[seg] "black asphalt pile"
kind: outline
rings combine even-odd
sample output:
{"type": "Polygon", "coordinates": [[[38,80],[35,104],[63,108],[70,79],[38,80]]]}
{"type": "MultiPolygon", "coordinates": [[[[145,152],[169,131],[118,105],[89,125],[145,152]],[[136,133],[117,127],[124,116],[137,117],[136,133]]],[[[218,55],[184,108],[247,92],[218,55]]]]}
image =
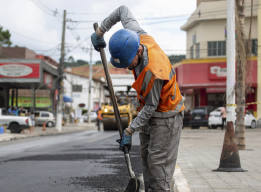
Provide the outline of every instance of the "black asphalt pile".
{"type": "MultiPolygon", "coordinates": [[[[99,190],[97,191],[116,192],[123,192],[126,188],[130,179],[124,156],[122,151],[122,156],[109,156],[111,157],[106,156],[102,162],[103,163],[105,164],[105,167],[113,168],[113,172],[110,174],[103,174],[98,176],[88,177],[71,177],[70,185],[74,185],[81,186],[87,188],[91,188],[99,190]]],[[[139,146],[132,146],[131,153],[130,153],[132,157],[131,157],[133,169],[134,173],[135,171],[136,176],[138,176],[142,174],[142,168],[141,159],[139,155],[140,154],[140,150],[139,146]]],[[[101,148],[101,150],[109,150],[110,148],[101,148]]],[[[116,148],[111,148],[113,152],[116,148]]]]}
{"type": "Polygon", "coordinates": [[[77,153],[73,154],[72,153],[68,154],[55,154],[53,155],[49,154],[45,155],[40,155],[30,156],[13,159],[8,160],[5,162],[12,161],[76,161],[90,159],[104,159],[105,157],[104,155],[92,154],[81,154],[77,153]]]}
{"type": "MultiPolygon", "coordinates": [[[[119,145],[116,146],[118,147],[108,148],[79,148],[81,147],[73,149],[75,151],[111,151],[120,152],[119,149],[119,145]]],[[[62,151],[72,151],[68,149],[64,150],[62,151]]]]}

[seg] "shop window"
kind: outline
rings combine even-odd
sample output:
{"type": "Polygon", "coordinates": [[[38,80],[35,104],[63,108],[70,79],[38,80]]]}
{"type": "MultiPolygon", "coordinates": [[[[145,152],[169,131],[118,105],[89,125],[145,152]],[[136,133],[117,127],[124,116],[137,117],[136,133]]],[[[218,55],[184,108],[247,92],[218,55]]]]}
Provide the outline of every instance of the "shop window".
{"type": "Polygon", "coordinates": [[[252,39],[252,53],[253,55],[257,55],[258,46],[257,42],[258,43],[257,39],[252,39]]]}
{"type": "Polygon", "coordinates": [[[194,50],[193,49],[193,45],[190,49],[191,60],[192,58],[193,60],[193,54],[194,50]]]}
{"type": "Polygon", "coordinates": [[[213,42],[208,42],[208,56],[225,56],[226,54],[226,41],[211,41],[213,42]]]}
{"type": "Polygon", "coordinates": [[[73,85],[73,92],[82,92],[82,85],[73,85]]]}
{"type": "Polygon", "coordinates": [[[196,46],[196,58],[200,58],[200,43],[197,43],[196,46]]]}

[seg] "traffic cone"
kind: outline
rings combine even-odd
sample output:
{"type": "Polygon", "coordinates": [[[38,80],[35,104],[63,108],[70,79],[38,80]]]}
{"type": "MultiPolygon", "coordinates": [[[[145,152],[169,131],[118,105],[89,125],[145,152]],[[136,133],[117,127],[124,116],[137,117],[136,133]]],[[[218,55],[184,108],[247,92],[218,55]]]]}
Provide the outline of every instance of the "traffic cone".
{"type": "Polygon", "coordinates": [[[241,167],[240,159],[235,136],[235,133],[232,120],[231,122],[227,122],[226,130],[224,140],[223,147],[221,155],[219,168],[212,171],[229,172],[243,172],[248,170],[243,170],[241,167]]]}
{"type": "Polygon", "coordinates": [[[46,131],[46,123],[44,121],[42,131],[46,131]]]}

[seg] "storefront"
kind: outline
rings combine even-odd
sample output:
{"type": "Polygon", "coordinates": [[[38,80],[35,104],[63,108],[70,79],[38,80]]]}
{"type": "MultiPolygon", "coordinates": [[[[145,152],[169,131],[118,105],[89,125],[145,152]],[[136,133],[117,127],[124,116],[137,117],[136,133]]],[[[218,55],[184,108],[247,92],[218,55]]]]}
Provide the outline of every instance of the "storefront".
{"type": "Polygon", "coordinates": [[[57,67],[54,66],[40,59],[0,59],[0,96],[1,100],[0,105],[1,108],[8,108],[9,105],[16,106],[21,106],[32,109],[43,108],[51,110],[49,111],[54,111],[55,95],[55,89],[58,75],[57,74],[57,67]],[[50,94],[46,96],[41,96],[35,97],[35,94],[40,91],[47,90],[50,94]],[[19,90],[29,90],[30,95],[26,94],[18,95],[19,90]]]}
{"type": "MultiPolygon", "coordinates": [[[[184,60],[178,65],[176,65],[177,82],[178,82],[182,95],[185,95],[186,99],[185,102],[186,110],[192,110],[196,106],[204,106],[209,105],[219,107],[225,105],[226,97],[226,77],[227,73],[226,66],[226,58],[207,58],[205,59],[192,59],[184,60]]],[[[246,103],[252,102],[256,101],[257,75],[257,61],[255,56],[252,63],[251,77],[246,78],[251,78],[252,84],[251,89],[248,94],[246,98],[246,103]]],[[[255,115],[257,110],[255,105],[250,105],[246,108],[255,115]]]]}

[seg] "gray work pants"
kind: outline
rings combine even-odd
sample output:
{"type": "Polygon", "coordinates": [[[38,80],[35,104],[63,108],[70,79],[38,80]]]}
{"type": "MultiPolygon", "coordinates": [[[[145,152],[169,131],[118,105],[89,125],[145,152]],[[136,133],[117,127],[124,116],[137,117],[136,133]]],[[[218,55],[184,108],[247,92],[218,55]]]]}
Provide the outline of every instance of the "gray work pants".
{"type": "Polygon", "coordinates": [[[140,134],[139,132],[140,140],[141,156],[142,160],[143,170],[143,174],[146,192],[163,192],[170,191],[171,183],[175,168],[177,157],[178,149],[183,122],[183,111],[178,114],[172,117],[164,119],[157,118],[151,119],[148,122],[144,127],[140,128],[140,134]]]}

